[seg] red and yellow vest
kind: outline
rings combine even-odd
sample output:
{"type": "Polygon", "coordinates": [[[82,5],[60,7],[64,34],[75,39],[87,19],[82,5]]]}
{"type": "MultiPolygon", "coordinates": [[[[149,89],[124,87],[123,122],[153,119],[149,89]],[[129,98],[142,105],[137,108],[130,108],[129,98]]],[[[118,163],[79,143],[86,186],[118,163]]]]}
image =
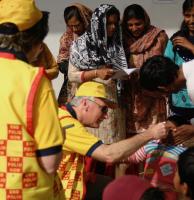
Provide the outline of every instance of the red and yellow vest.
{"type": "Polygon", "coordinates": [[[1,85],[0,96],[1,99],[0,104],[0,175],[0,199],[13,200],[37,200],[41,199],[50,200],[54,199],[54,175],[50,175],[43,171],[39,165],[35,154],[36,148],[34,137],[33,117],[34,101],[39,84],[44,73],[43,68],[33,68],[25,62],[16,59],[14,55],[7,53],[0,53],[0,81],[1,85]]]}
{"type": "Polygon", "coordinates": [[[59,117],[61,125],[66,131],[66,137],[63,146],[63,158],[59,166],[58,171],[59,176],[62,182],[63,187],[66,200],[81,200],[85,199],[86,191],[86,184],[88,180],[95,178],[94,174],[89,170],[88,160],[86,160],[86,156],[89,150],[93,147],[97,148],[96,144],[101,143],[100,139],[95,137],[95,136],[88,132],[84,125],[79,122],[66,107],[60,107],[59,110],[59,117]]]}
{"type": "MultiPolygon", "coordinates": [[[[58,169],[58,174],[61,180],[63,186],[65,198],[67,200],[83,200],[86,192],[86,187],[84,181],[85,163],[84,165],[85,160],[83,156],[78,153],[76,153],[65,147],[65,143],[63,146],[63,156],[62,160],[58,169]]],[[[65,118],[65,122],[67,126],[72,124],[76,127],[79,127],[79,122],[71,116],[69,112],[67,111],[65,107],[62,108],[64,109],[59,109],[59,119],[61,120],[65,118]]],[[[71,129],[68,129],[68,132],[66,132],[66,142],[70,143],[69,137],[71,134],[71,129]]],[[[76,131],[79,132],[79,130],[76,131]]]]}

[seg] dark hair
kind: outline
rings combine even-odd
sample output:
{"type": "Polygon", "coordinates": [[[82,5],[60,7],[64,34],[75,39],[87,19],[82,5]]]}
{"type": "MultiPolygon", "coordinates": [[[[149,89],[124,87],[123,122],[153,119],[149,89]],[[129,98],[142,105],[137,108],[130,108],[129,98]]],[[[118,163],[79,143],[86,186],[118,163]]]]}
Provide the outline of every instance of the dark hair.
{"type": "Polygon", "coordinates": [[[183,15],[186,11],[187,11],[191,10],[194,6],[194,0],[185,0],[182,6],[183,15]]]}
{"type": "Polygon", "coordinates": [[[68,6],[70,7],[66,7],[64,11],[64,19],[66,23],[67,24],[70,19],[74,16],[81,22],[83,22],[83,21],[78,8],[75,6],[68,6]]]}
{"type": "Polygon", "coordinates": [[[122,25],[123,30],[128,31],[126,30],[127,26],[127,21],[133,18],[140,19],[144,21],[145,23],[145,30],[147,30],[147,29],[150,24],[150,20],[146,12],[143,7],[137,4],[132,4],[125,8],[123,16],[122,25]]]}
{"type": "Polygon", "coordinates": [[[158,86],[167,86],[175,81],[175,80],[178,75],[179,66],[174,63],[173,61],[168,58],[163,56],[158,55],[150,58],[146,61],[140,69],[140,83],[143,88],[153,91],[158,89],[158,86]]]}
{"type": "Polygon", "coordinates": [[[148,188],[143,194],[140,199],[141,200],[165,200],[165,195],[163,191],[162,192],[159,188],[155,188],[151,187],[153,188],[148,188]]]}
{"type": "Polygon", "coordinates": [[[11,23],[4,23],[0,24],[0,48],[2,49],[11,51],[16,52],[20,52],[22,51],[22,47],[20,43],[20,33],[18,28],[15,24],[11,23]]]}
{"type": "Polygon", "coordinates": [[[46,36],[47,35],[49,30],[48,23],[49,13],[45,11],[43,11],[43,16],[39,22],[38,22],[32,27],[31,28],[21,32],[21,39],[22,45],[24,48],[23,50],[26,52],[30,51],[32,47],[33,44],[37,44],[43,41],[46,36]]]}
{"type": "Polygon", "coordinates": [[[0,34],[10,35],[17,34],[19,31],[18,27],[14,24],[12,23],[7,22],[9,23],[4,23],[0,24],[0,34]]]}
{"type": "Polygon", "coordinates": [[[177,162],[177,166],[181,184],[186,183],[188,186],[188,191],[187,196],[188,196],[192,199],[194,199],[194,147],[191,147],[189,148],[179,155],[179,158],[177,162]]]}
{"type": "Polygon", "coordinates": [[[106,16],[108,17],[115,14],[117,15],[119,20],[120,20],[120,14],[119,10],[115,7],[114,6],[109,10],[107,11],[106,16]]]}

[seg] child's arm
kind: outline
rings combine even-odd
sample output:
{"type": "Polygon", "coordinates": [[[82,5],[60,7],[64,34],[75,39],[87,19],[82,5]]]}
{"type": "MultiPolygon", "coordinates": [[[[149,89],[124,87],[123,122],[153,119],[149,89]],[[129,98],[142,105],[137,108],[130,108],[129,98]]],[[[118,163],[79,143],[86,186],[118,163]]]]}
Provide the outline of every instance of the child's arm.
{"type": "Polygon", "coordinates": [[[122,162],[127,163],[138,163],[143,162],[146,158],[146,154],[144,146],[145,147],[144,145],[143,147],[142,147],[135,152],[135,153],[128,157],[123,160],[122,162]]]}

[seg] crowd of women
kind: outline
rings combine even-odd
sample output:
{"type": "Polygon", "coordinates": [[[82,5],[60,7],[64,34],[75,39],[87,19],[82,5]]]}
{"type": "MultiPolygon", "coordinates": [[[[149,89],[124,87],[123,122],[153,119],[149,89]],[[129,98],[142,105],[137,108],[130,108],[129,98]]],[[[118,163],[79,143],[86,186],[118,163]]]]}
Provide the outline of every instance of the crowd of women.
{"type": "MultiPolygon", "coordinates": [[[[126,7],[122,17],[119,11],[114,5],[104,4],[100,5],[93,11],[85,6],[77,3],[65,8],[64,13],[64,18],[66,25],[66,32],[61,36],[59,54],[56,63],[45,44],[39,45],[40,54],[36,56],[36,62],[49,68],[53,68],[48,74],[50,78],[56,78],[58,64],[60,72],[64,74],[64,81],[58,99],[59,106],[61,106],[69,102],[74,95],[77,88],[84,82],[93,80],[99,82],[105,83],[108,94],[108,98],[118,103],[118,108],[108,111],[108,118],[102,122],[99,129],[95,129],[89,128],[91,133],[98,137],[106,144],[110,144],[131,136],[142,132],[153,124],[165,121],[176,126],[176,133],[174,133],[174,141],[173,145],[183,144],[185,148],[192,145],[194,136],[194,127],[192,123],[194,116],[194,106],[190,100],[186,88],[177,93],[169,96],[160,95],[154,92],[149,92],[141,88],[138,81],[138,73],[134,73],[129,77],[125,77],[118,79],[113,79],[117,69],[140,68],[147,59],[157,55],[163,55],[168,57],[179,65],[194,58],[194,0],[185,0],[183,4],[183,21],[179,31],[175,33],[169,39],[166,31],[151,24],[151,20],[147,12],[141,5],[133,4],[126,7]],[[41,62],[44,56],[49,57],[46,64],[41,62]]],[[[126,173],[127,164],[120,163],[116,165],[116,177],[126,173]]],[[[135,172],[131,168],[130,174],[135,172]]]]}
{"type": "Polygon", "coordinates": [[[154,55],[163,55],[168,39],[166,32],[151,25],[149,17],[145,10],[140,5],[134,4],[129,6],[125,9],[122,21],[122,26],[120,26],[120,13],[114,6],[108,5],[102,5],[91,15],[92,11],[84,6],[75,4],[65,9],[64,14],[65,21],[67,25],[67,30],[61,38],[60,49],[58,60],[61,71],[68,80],[68,84],[63,84],[67,89],[62,88],[59,98],[59,103],[63,104],[74,95],[75,90],[79,84],[85,81],[94,80],[106,83],[110,98],[116,100],[119,104],[119,108],[109,113],[109,118],[102,124],[100,129],[94,132],[95,135],[101,138],[104,142],[108,144],[126,137],[126,130],[128,130],[127,136],[135,132],[139,132],[147,128],[150,124],[162,121],[166,118],[166,99],[158,97],[153,94],[148,94],[141,90],[138,85],[137,76],[131,77],[131,80],[114,80],[110,78],[114,75],[114,70],[116,67],[123,68],[140,67],[146,59],[154,55]],[[111,7],[115,8],[109,13],[111,7]]]}
{"type": "MultiPolygon", "coordinates": [[[[168,115],[167,110],[170,101],[171,119],[177,123],[180,121],[189,120],[194,117],[193,106],[187,94],[186,89],[177,94],[172,94],[168,101],[166,97],[149,92],[144,90],[139,86],[137,74],[132,74],[128,80],[116,80],[112,79],[115,68],[141,68],[142,64],[149,58],[155,55],[166,55],[179,64],[193,58],[193,41],[191,20],[193,12],[193,1],[185,1],[183,5],[183,22],[180,30],[169,39],[165,31],[151,24],[150,16],[141,5],[133,4],[126,7],[122,17],[116,7],[111,5],[100,5],[94,12],[89,8],[80,4],[74,4],[64,9],[64,18],[66,25],[66,31],[62,36],[60,40],[60,47],[57,61],[60,72],[64,74],[64,82],[59,95],[58,100],[59,105],[63,105],[74,96],[77,87],[82,83],[89,80],[93,80],[105,83],[109,94],[109,98],[116,100],[119,104],[118,109],[109,111],[108,115],[108,119],[104,120],[98,130],[90,130],[95,135],[101,138],[107,144],[109,144],[145,130],[152,124],[166,120],[168,115]]],[[[192,127],[184,126],[183,131],[191,135],[192,127]]],[[[182,142],[186,142],[184,136],[182,136],[182,142]]]]}

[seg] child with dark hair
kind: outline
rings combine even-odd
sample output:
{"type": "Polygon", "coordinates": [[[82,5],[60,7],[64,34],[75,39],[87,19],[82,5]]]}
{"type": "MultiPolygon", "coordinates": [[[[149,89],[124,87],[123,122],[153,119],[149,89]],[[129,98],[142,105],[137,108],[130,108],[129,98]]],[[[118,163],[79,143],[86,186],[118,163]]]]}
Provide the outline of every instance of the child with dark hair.
{"type": "MultiPolygon", "coordinates": [[[[186,87],[190,98],[194,104],[194,70],[193,66],[194,64],[194,60],[184,63],[180,67],[168,58],[163,56],[154,56],[146,61],[143,66],[140,70],[140,83],[143,88],[151,91],[155,91],[159,95],[168,95],[172,93],[172,92],[176,93],[182,89],[186,87]]],[[[174,139],[177,141],[176,144],[183,144],[188,147],[193,145],[194,128],[193,123],[193,119],[191,115],[185,111],[185,115],[186,114],[190,115],[190,118],[187,118],[183,115],[182,117],[180,114],[177,116],[182,118],[188,122],[188,124],[184,124],[176,129],[173,133],[174,139]]],[[[184,99],[184,96],[181,97],[184,99]]]]}
{"type": "Polygon", "coordinates": [[[162,56],[153,56],[153,57],[147,60],[144,64],[140,70],[140,83],[143,88],[152,91],[157,91],[164,95],[168,95],[173,92],[177,92],[186,86],[188,91],[188,95],[189,95],[192,102],[194,103],[194,89],[193,84],[194,78],[193,80],[194,74],[194,67],[193,69],[194,60],[192,60],[186,63],[183,63],[180,67],[171,60],[169,58],[162,56]]]}
{"type": "Polygon", "coordinates": [[[179,155],[179,158],[177,162],[177,170],[174,177],[174,186],[177,191],[180,192],[181,199],[186,200],[194,200],[194,147],[191,147],[179,155]]]}

